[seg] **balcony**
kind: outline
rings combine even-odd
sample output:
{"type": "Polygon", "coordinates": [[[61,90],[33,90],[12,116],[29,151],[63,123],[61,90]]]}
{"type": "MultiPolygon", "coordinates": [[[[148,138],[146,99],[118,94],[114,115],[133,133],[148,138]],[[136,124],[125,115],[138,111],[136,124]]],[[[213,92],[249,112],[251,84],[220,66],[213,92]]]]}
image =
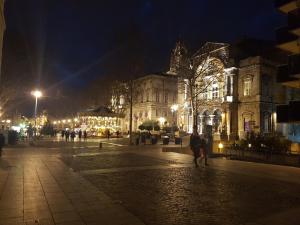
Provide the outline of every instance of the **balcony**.
{"type": "Polygon", "coordinates": [[[298,8],[299,8],[300,3],[299,5],[300,0],[299,2],[299,0],[275,0],[275,7],[279,9],[280,11],[284,13],[288,13],[298,8]]]}
{"type": "Polygon", "coordinates": [[[300,52],[299,40],[300,40],[298,36],[290,32],[290,27],[282,27],[284,28],[279,28],[276,32],[277,46],[283,50],[287,51],[293,54],[299,54],[300,52]]]}
{"type": "Polygon", "coordinates": [[[292,33],[300,37],[300,8],[297,9],[293,11],[288,14],[288,30],[292,33]]]}

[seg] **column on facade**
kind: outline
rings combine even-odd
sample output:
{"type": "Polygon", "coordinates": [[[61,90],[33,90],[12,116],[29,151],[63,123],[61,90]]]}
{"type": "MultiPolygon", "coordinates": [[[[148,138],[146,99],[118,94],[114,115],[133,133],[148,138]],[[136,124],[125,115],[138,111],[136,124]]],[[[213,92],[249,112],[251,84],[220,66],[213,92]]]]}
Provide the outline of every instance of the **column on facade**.
{"type": "Polygon", "coordinates": [[[231,119],[231,115],[230,111],[227,111],[226,114],[226,119],[227,117],[226,122],[226,132],[229,138],[230,132],[231,134],[230,130],[231,130],[230,124],[232,124],[230,122],[232,118],[231,119]]]}
{"type": "Polygon", "coordinates": [[[214,119],[215,115],[209,115],[210,121],[209,119],[209,124],[207,125],[212,125],[213,127],[214,123],[214,119]]]}
{"type": "Polygon", "coordinates": [[[204,129],[203,128],[203,115],[200,115],[199,118],[199,126],[200,124],[199,129],[199,133],[202,134],[203,134],[204,129]]]}

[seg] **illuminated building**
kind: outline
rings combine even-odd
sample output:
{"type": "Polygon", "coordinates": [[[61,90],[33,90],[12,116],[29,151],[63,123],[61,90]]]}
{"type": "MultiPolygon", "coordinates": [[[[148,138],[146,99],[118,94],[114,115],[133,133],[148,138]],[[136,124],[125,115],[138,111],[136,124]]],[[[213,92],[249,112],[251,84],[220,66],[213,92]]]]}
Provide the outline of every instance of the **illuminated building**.
{"type": "MultiPolygon", "coordinates": [[[[286,89],[276,82],[276,75],[277,67],[282,61],[282,52],[274,48],[273,42],[250,39],[243,39],[233,44],[207,42],[201,48],[211,50],[209,54],[212,60],[216,61],[221,68],[221,78],[209,84],[207,90],[198,96],[199,102],[197,119],[198,123],[198,130],[201,134],[210,125],[216,138],[235,138],[236,136],[243,137],[249,132],[272,133],[276,131],[284,133],[284,128],[276,123],[276,105],[284,103],[286,98],[286,89]]],[[[190,102],[189,88],[187,84],[181,81],[178,72],[180,61],[192,55],[191,59],[194,64],[201,65],[201,49],[192,54],[189,53],[182,42],[178,42],[174,50],[172,51],[169,71],[165,73],[150,74],[140,78],[135,81],[141,83],[143,91],[133,109],[133,130],[136,130],[141,123],[146,120],[154,120],[159,121],[163,116],[168,124],[171,124],[172,118],[172,104],[177,104],[176,123],[180,129],[191,133],[194,119],[190,102]]]]}
{"type": "Polygon", "coordinates": [[[121,131],[121,127],[124,120],[117,114],[113,112],[109,109],[101,106],[101,107],[86,110],[82,112],[78,113],[78,116],[74,118],[68,118],[60,120],[56,120],[52,122],[55,128],[59,130],[65,129],[76,130],[76,131],[81,130],[83,131],[86,130],[89,136],[104,136],[107,130],[111,132],[121,131]]]}

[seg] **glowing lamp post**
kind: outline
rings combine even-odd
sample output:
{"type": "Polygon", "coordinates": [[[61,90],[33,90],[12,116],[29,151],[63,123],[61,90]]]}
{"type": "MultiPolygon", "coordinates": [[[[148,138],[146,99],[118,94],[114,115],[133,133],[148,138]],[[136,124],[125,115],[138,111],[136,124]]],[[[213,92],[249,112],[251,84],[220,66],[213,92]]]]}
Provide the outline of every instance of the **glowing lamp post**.
{"type": "Polygon", "coordinates": [[[223,151],[224,146],[221,142],[220,144],[219,142],[218,147],[219,153],[221,153],[222,149],[223,151]]]}
{"type": "Polygon", "coordinates": [[[162,127],[165,122],[166,120],[164,117],[160,117],[159,120],[159,121],[161,125],[162,127]]]}
{"type": "Polygon", "coordinates": [[[178,105],[176,104],[175,104],[171,106],[171,110],[173,119],[173,123],[171,129],[172,127],[172,135],[175,136],[174,133],[174,126],[177,125],[175,119],[175,114],[178,109],[178,105]]]}
{"type": "Polygon", "coordinates": [[[34,90],[36,91],[32,91],[31,93],[35,98],[35,106],[34,110],[35,124],[35,134],[36,136],[37,121],[37,110],[38,102],[38,98],[41,98],[42,96],[42,92],[38,90],[34,90]]]}

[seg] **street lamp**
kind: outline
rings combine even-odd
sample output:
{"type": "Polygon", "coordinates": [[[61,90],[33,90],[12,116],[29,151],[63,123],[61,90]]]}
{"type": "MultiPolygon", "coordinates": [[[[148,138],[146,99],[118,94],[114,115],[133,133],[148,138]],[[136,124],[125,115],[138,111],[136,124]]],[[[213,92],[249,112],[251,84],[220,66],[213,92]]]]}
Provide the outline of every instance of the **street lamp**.
{"type": "Polygon", "coordinates": [[[159,120],[159,121],[161,125],[162,127],[165,122],[166,120],[164,117],[160,117],[159,120]]]}
{"type": "Polygon", "coordinates": [[[35,134],[36,136],[37,121],[37,110],[38,98],[41,98],[42,96],[42,92],[38,90],[35,90],[31,92],[31,96],[32,94],[35,98],[35,106],[34,110],[35,124],[35,134]]]}
{"type": "Polygon", "coordinates": [[[173,123],[171,129],[172,127],[172,135],[175,136],[174,133],[174,126],[177,125],[175,119],[175,114],[178,109],[178,104],[174,104],[171,106],[171,110],[173,119],[173,123]]]}

